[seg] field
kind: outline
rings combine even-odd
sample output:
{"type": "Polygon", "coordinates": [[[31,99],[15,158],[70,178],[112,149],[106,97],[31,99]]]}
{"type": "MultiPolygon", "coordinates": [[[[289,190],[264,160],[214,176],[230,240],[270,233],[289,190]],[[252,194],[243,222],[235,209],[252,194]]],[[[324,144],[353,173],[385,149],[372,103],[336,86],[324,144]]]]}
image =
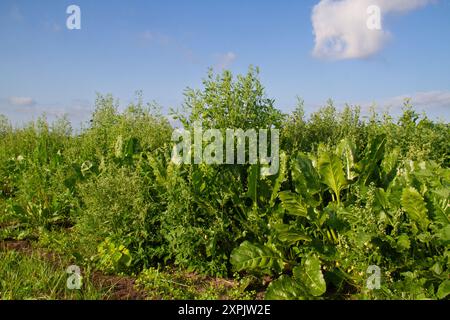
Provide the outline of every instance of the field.
{"type": "Polygon", "coordinates": [[[350,106],[338,111],[331,102],[306,118],[301,100],[294,112],[286,114],[277,109],[260,82],[257,69],[250,68],[247,74],[235,77],[226,71],[221,74],[209,73],[199,90],[186,89],[183,109],[171,113],[186,130],[192,131],[194,123],[200,121],[204,129],[280,129],[280,164],[276,175],[261,175],[262,164],[174,164],[171,160],[173,127],[155,104],[144,104],[139,94],[134,104],[121,108],[111,95],[99,95],[90,122],[75,132],[66,118],[50,123],[43,117],[22,127],[13,127],[5,117],[0,117],[0,299],[372,299],[448,299],[450,256],[450,128],[448,123],[432,121],[405,102],[403,113],[399,118],[373,111],[364,118],[359,108],[350,106]]]}

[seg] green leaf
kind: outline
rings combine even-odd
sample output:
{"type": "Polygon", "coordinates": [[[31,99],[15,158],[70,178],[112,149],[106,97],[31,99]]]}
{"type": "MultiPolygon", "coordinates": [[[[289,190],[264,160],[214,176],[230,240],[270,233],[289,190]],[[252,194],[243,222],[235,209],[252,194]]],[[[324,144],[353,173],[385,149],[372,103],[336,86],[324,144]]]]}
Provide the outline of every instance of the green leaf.
{"type": "Polygon", "coordinates": [[[232,251],[230,261],[236,271],[249,270],[262,270],[266,271],[269,270],[281,271],[283,267],[283,261],[281,257],[271,249],[266,246],[257,244],[253,244],[247,241],[245,241],[237,248],[232,251]]]}
{"type": "Polygon", "coordinates": [[[388,184],[395,176],[397,169],[401,152],[399,148],[398,147],[387,153],[386,153],[382,162],[381,165],[385,183],[388,184]]]}
{"type": "Polygon", "coordinates": [[[375,190],[375,203],[374,203],[378,209],[381,209],[385,211],[388,211],[390,205],[387,194],[384,190],[383,188],[379,188],[375,190]]]}
{"type": "Polygon", "coordinates": [[[439,299],[443,299],[447,297],[450,293],[450,280],[444,280],[440,285],[438,289],[437,294],[436,294],[439,299]]]}
{"type": "Polygon", "coordinates": [[[320,182],[320,177],[313,165],[311,160],[305,155],[299,153],[292,162],[292,167],[291,171],[293,180],[295,184],[295,190],[305,198],[309,197],[314,194],[318,193],[321,189],[320,182]]]}
{"type": "Polygon", "coordinates": [[[130,266],[132,261],[132,257],[127,253],[121,255],[119,260],[118,263],[120,265],[122,265],[128,267],[130,266]]]}
{"type": "Polygon", "coordinates": [[[285,233],[280,233],[279,236],[278,235],[280,241],[285,242],[291,244],[293,244],[299,241],[312,241],[312,239],[308,236],[305,234],[299,232],[293,231],[289,231],[285,233]]]}
{"type": "Polygon", "coordinates": [[[287,160],[286,159],[287,157],[285,152],[281,152],[280,155],[280,167],[276,178],[274,184],[271,195],[270,202],[270,206],[273,207],[275,203],[276,198],[278,197],[278,193],[280,189],[282,184],[285,180],[286,176],[286,164],[287,160]]]}
{"type": "Polygon", "coordinates": [[[406,234],[402,234],[398,237],[397,242],[397,247],[401,250],[409,250],[410,248],[411,243],[407,235],[406,234]]]}
{"type": "Polygon", "coordinates": [[[117,138],[114,149],[115,151],[115,157],[118,158],[122,158],[123,154],[123,139],[121,135],[120,134],[117,138]]]}
{"type": "Polygon", "coordinates": [[[341,157],[343,158],[346,178],[347,180],[351,180],[355,179],[358,175],[355,171],[356,148],[354,144],[347,138],[342,140],[339,144],[336,149],[336,154],[341,157]]]}
{"type": "Polygon", "coordinates": [[[362,185],[368,185],[373,180],[370,178],[375,178],[377,177],[376,173],[379,173],[379,163],[383,160],[384,156],[386,141],[386,135],[382,134],[375,137],[370,140],[365,150],[364,157],[361,161],[356,164],[357,169],[360,174],[359,181],[362,185]]]}
{"type": "Polygon", "coordinates": [[[307,208],[301,202],[301,200],[299,196],[291,192],[287,191],[279,192],[279,196],[282,202],[282,204],[283,208],[287,210],[288,213],[297,216],[301,216],[306,217],[307,215],[307,208]]]}
{"type": "Polygon", "coordinates": [[[410,218],[412,220],[416,222],[422,229],[422,230],[426,230],[430,222],[427,217],[427,210],[426,205],[422,197],[418,191],[412,187],[404,189],[402,193],[401,203],[404,209],[410,218]]]}
{"type": "Polygon", "coordinates": [[[322,182],[332,189],[336,196],[338,203],[340,203],[340,191],[347,185],[347,181],[344,176],[343,167],[342,163],[339,157],[328,152],[322,152],[319,158],[318,162],[319,172],[322,178],[322,182]]]}
{"type": "Polygon", "coordinates": [[[303,293],[301,289],[296,282],[290,276],[282,275],[281,277],[274,281],[270,283],[267,289],[265,296],[265,300],[297,300],[303,298],[303,293]]]}
{"type": "Polygon", "coordinates": [[[316,296],[320,296],[326,292],[326,283],[323,276],[321,269],[321,264],[319,258],[315,256],[308,256],[303,262],[301,266],[296,266],[293,270],[294,278],[300,280],[301,284],[311,295],[316,296]]]}
{"type": "Polygon", "coordinates": [[[439,230],[438,235],[439,239],[446,243],[450,242],[450,224],[446,225],[446,226],[439,230]]]}
{"type": "Polygon", "coordinates": [[[274,228],[277,232],[277,236],[280,241],[285,243],[292,244],[293,244],[299,241],[312,241],[312,239],[307,235],[301,232],[295,230],[291,230],[288,225],[284,224],[282,224],[274,226],[274,228]]]}
{"type": "Polygon", "coordinates": [[[247,195],[253,202],[255,205],[257,202],[257,189],[259,176],[259,172],[260,170],[259,165],[254,165],[250,166],[249,171],[247,182],[248,188],[247,195]]]}
{"type": "Polygon", "coordinates": [[[438,262],[437,262],[429,269],[432,271],[436,274],[438,275],[442,274],[442,267],[440,263],[438,262]]]}
{"type": "Polygon", "coordinates": [[[449,189],[440,189],[432,191],[432,201],[434,209],[434,214],[433,219],[434,221],[443,225],[447,225],[450,224],[450,205],[449,201],[450,197],[450,193],[449,189]]]}

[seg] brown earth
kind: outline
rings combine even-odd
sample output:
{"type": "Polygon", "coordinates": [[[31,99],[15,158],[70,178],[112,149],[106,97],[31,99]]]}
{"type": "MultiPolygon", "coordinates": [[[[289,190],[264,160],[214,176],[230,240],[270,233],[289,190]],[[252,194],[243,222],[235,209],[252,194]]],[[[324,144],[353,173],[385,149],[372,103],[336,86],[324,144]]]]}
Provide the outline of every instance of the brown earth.
{"type": "MultiPolygon", "coordinates": [[[[94,271],[90,276],[90,280],[96,288],[107,291],[106,299],[111,300],[145,300],[146,296],[145,292],[136,289],[135,284],[136,278],[128,276],[107,275],[99,271],[94,271]]],[[[14,250],[29,255],[36,255],[40,258],[49,262],[57,268],[67,264],[67,260],[64,264],[62,257],[53,252],[50,252],[42,248],[33,247],[31,242],[27,240],[10,240],[0,241],[0,251],[9,251],[14,250]]],[[[238,283],[232,279],[217,278],[199,275],[194,273],[187,273],[183,276],[202,291],[205,287],[228,288],[238,287],[238,283]]],[[[259,300],[264,298],[264,291],[259,290],[255,299],[259,300]]],[[[263,280],[266,282],[271,282],[270,276],[263,280]]],[[[221,299],[228,299],[224,295],[221,299]]]]}
{"type": "MultiPolygon", "coordinates": [[[[96,270],[89,278],[97,289],[107,290],[107,296],[109,300],[144,300],[146,295],[142,292],[135,289],[135,279],[131,277],[121,276],[106,275],[96,270]]],[[[41,248],[33,248],[30,241],[24,240],[5,240],[0,242],[0,251],[9,251],[13,250],[29,255],[35,254],[42,259],[51,263],[56,267],[63,265],[63,259],[55,253],[49,252],[41,248]]]]}

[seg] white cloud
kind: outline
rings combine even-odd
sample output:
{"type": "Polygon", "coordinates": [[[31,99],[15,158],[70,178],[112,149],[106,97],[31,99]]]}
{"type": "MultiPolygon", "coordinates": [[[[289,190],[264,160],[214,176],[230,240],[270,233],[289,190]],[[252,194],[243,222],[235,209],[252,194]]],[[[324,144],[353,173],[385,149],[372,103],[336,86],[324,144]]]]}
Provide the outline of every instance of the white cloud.
{"type": "Polygon", "coordinates": [[[170,44],[172,40],[169,36],[161,33],[148,30],[147,30],[140,34],[140,36],[141,40],[145,43],[156,43],[160,45],[166,46],[170,44]]]}
{"type": "Polygon", "coordinates": [[[388,99],[382,103],[385,106],[392,107],[396,107],[401,106],[406,99],[411,99],[411,104],[416,108],[425,109],[440,108],[444,108],[450,110],[450,91],[429,91],[425,92],[418,92],[411,94],[402,95],[394,97],[388,99]]]}
{"type": "Polygon", "coordinates": [[[37,103],[36,102],[33,98],[27,97],[16,97],[12,96],[14,97],[9,97],[8,100],[9,104],[13,106],[17,106],[24,107],[33,106],[37,103]]]}
{"type": "MultiPolygon", "coordinates": [[[[373,109],[380,113],[386,111],[393,115],[401,115],[404,104],[407,99],[410,101],[410,105],[418,112],[425,112],[430,116],[438,116],[450,120],[450,91],[436,90],[431,91],[425,91],[406,94],[385,98],[381,98],[371,101],[362,101],[351,104],[360,106],[363,114],[367,114],[372,109],[373,109]]],[[[339,102],[335,104],[342,107],[347,103],[339,102]]]]}
{"type": "Polygon", "coordinates": [[[390,38],[390,32],[382,26],[382,30],[372,30],[367,27],[367,21],[370,16],[367,12],[368,7],[375,5],[380,7],[382,18],[391,13],[405,13],[424,6],[436,0],[321,0],[313,9],[312,16],[313,32],[315,36],[315,46],[313,51],[313,55],[318,58],[333,59],[351,59],[368,57],[380,51],[390,38]]]}
{"type": "Polygon", "coordinates": [[[141,35],[141,37],[143,40],[150,41],[154,39],[154,35],[151,31],[147,30],[148,31],[144,31],[141,35]]]}
{"type": "Polygon", "coordinates": [[[217,59],[218,61],[216,65],[216,68],[221,69],[228,69],[234,62],[237,58],[237,56],[236,54],[232,52],[227,52],[229,53],[221,54],[217,55],[217,59]]]}

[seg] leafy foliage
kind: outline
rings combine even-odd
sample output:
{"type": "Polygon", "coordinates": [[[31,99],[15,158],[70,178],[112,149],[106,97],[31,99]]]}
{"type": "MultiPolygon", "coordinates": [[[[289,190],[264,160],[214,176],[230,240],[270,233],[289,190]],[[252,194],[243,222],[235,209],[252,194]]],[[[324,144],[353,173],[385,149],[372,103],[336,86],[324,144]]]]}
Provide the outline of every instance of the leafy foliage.
{"type": "Polygon", "coordinates": [[[44,117],[21,128],[14,128],[5,117],[0,117],[0,239],[32,239],[64,250],[69,247],[72,257],[110,273],[141,273],[142,287],[152,290],[158,287],[169,296],[193,298],[197,295],[171,290],[166,278],[158,275],[159,266],[176,267],[185,271],[224,277],[236,272],[254,276],[266,290],[266,299],[310,299],[343,298],[379,299],[448,299],[450,254],[450,188],[449,125],[420,117],[406,100],[403,115],[397,120],[387,114],[379,115],[374,112],[364,121],[358,107],[347,106],[339,112],[330,100],[326,106],[306,117],[301,99],[294,113],[285,115],[275,107],[275,101],[268,97],[259,79],[259,70],[251,67],[247,74],[234,77],[229,71],[216,75],[211,70],[200,89],[187,89],[182,110],[172,114],[186,130],[192,131],[195,122],[200,122],[204,128],[281,129],[280,169],[275,176],[261,176],[261,163],[228,164],[224,165],[188,164],[176,165],[171,162],[171,135],[173,128],[154,103],[144,105],[140,92],[135,102],[122,109],[111,95],[98,95],[91,121],[75,134],[65,117],[50,125],[44,117]],[[367,289],[367,267],[378,265],[382,272],[381,290],[367,289]],[[59,244],[65,237],[53,235],[70,235],[77,245],[59,244]]]}
{"type": "Polygon", "coordinates": [[[268,269],[281,270],[283,269],[283,265],[279,255],[278,255],[269,248],[265,246],[259,245],[254,245],[248,242],[243,242],[238,249],[234,250],[231,256],[231,262],[235,267],[237,271],[248,270],[263,270],[268,269]]]}

